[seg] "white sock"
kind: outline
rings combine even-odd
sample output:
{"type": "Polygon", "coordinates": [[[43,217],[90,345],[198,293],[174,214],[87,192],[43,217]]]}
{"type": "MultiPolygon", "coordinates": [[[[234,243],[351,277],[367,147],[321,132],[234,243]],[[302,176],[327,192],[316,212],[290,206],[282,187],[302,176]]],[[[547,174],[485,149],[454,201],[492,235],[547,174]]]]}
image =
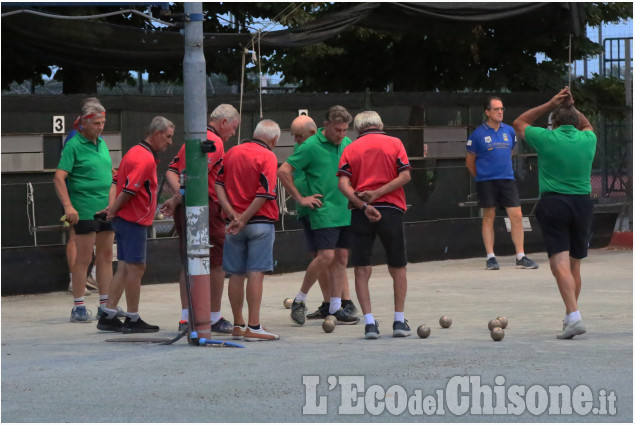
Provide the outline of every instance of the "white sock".
{"type": "Polygon", "coordinates": [[[375,322],[375,320],[372,313],[364,314],[365,324],[374,324],[375,322]]]}
{"type": "Polygon", "coordinates": [[[116,316],[117,312],[117,310],[116,309],[104,308],[103,312],[104,312],[106,318],[108,319],[112,319],[116,316]]]}
{"type": "Polygon", "coordinates": [[[97,280],[96,275],[96,268],[94,265],[91,271],[90,275],[92,278],[92,279],[96,281],[97,280]]]}
{"type": "Polygon", "coordinates": [[[85,298],[86,297],[82,296],[78,298],[74,298],[74,306],[76,307],[81,306],[85,306],[85,298]]]}
{"type": "Polygon", "coordinates": [[[131,322],[136,322],[140,317],[139,313],[137,312],[127,312],[126,314],[128,318],[129,318],[131,322]]]}
{"type": "Polygon", "coordinates": [[[572,324],[580,320],[581,320],[581,315],[579,311],[575,311],[567,315],[567,324],[572,324]]]}
{"type": "Polygon", "coordinates": [[[487,255],[487,259],[494,258],[495,256],[495,254],[493,253],[488,253],[487,255]]]}
{"type": "Polygon", "coordinates": [[[108,295],[104,295],[100,294],[99,297],[99,303],[102,308],[105,307],[105,306],[107,302],[109,297],[108,295]]]}
{"type": "Polygon", "coordinates": [[[397,321],[404,322],[404,312],[395,312],[394,315],[394,321],[397,321]]]}
{"type": "Polygon", "coordinates": [[[305,302],[307,297],[307,294],[302,292],[303,291],[299,291],[295,298],[295,301],[300,302],[305,302]]]}
{"type": "Polygon", "coordinates": [[[188,319],[188,309],[182,309],[181,321],[182,320],[183,320],[187,321],[188,319]]]}
{"type": "Polygon", "coordinates": [[[222,317],[220,310],[219,312],[211,312],[210,318],[211,320],[211,324],[214,324],[219,321],[222,317]]]}
{"type": "Polygon", "coordinates": [[[333,314],[338,311],[341,307],[341,297],[331,297],[330,299],[329,314],[333,314]]]}
{"type": "Polygon", "coordinates": [[[523,260],[521,259],[525,256],[524,252],[520,252],[522,253],[517,253],[516,256],[517,260],[523,260]]]}

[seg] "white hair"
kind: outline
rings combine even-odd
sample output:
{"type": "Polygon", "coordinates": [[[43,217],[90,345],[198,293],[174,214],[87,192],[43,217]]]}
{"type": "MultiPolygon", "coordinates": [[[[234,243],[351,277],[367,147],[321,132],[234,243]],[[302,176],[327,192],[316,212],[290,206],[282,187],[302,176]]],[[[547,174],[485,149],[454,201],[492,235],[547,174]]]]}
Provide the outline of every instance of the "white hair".
{"type": "Polygon", "coordinates": [[[268,119],[264,119],[258,123],[254,131],[253,136],[255,139],[259,139],[268,142],[272,142],[276,140],[280,137],[281,131],[279,125],[275,121],[268,119]]]}
{"type": "Polygon", "coordinates": [[[354,127],[357,132],[363,131],[369,128],[377,128],[382,130],[384,126],[382,121],[378,113],[374,111],[364,111],[356,115],[354,121],[354,127]]]}

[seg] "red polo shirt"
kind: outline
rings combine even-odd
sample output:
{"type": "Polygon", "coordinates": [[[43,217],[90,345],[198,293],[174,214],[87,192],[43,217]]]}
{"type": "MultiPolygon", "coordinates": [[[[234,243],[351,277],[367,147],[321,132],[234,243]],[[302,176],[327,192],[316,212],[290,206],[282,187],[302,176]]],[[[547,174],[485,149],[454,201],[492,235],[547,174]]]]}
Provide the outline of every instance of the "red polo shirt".
{"type": "MultiPolygon", "coordinates": [[[[216,148],[216,152],[210,152],[207,159],[208,165],[208,192],[209,196],[214,202],[218,202],[215,187],[215,182],[219,171],[221,167],[223,158],[225,154],[223,142],[222,140],[216,131],[212,126],[207,126],[207,139],[214,142],[216,148]]],[[[178,174],[182,173],[186,166],[185,151],[185,144],[183,144],[177,154],[173,159],[168,166],[168,170],[178,174]]]]}
{"type": "MultiPolygon", "coordinates": [[[[357,191],[375,190],[394,179],[403,171],[411,168],[405,149],[400,139],[386,135],[384,131],[374,130],[369,130],[345,148],[342,154],[337,175],[345,175],[349,177],[353,188],[357,191]]],[[[405,212],[406,204],[404,189],[401,187],[396,190],[384,195],[373,202],[373,206],[394,206],[405,212]]]]}
{"type": "Polygon", "coordinates": [[[118,196],[122,191],[134,196],[117,212],[117,216],[128,221],[149,227],[153,221],[157,205],[157,161],[151,147],[143,140],[127,152],[122,159],[117,173],[112,182],[117,185],[116,195],[118,196]]]}
{"type": "Polygon", "coordinates": [[[278,220],[277,187],[277,158],[270,148],[263,142],[257,139],[244,141],[240,144],[231,148],[226,154],[215,184],[224,186],[231,206],[236,212],[241,213],[245,211],[256,197],[263,197],[267,199],[265,203],[248,222],[251,223],[272,223],[278,220]]]}

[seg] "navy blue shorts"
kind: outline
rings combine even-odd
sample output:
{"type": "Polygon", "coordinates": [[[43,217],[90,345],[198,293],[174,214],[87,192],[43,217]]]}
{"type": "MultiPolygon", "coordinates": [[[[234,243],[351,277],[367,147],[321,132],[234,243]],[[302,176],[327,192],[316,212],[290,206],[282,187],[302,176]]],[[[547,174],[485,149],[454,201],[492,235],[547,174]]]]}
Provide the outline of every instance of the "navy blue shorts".
{"type": "Polygon", "coordinates": [[[581,259],[587,256],[593,207],[593,202],[588,195],[568,195],[553,193],[543,193],[534,213],[540,224],[547,252],[549,257],[560,252],[569,251],[570,257],[581,259]]]}
{"type": "Polygon", "coordinates": [[[352,233],[349,225],[348,226],[335,227],[316,229],[312,229],[313,237],[315,242],[316,250],[333,250],[337,248],[344,249],[349,249],[351,244],[351,237],[352,233]]]}
{"type": "Polygon", "coordinates": [[[117,259],[129,263],[138,263],[145,264],[146,260],[147,242],[147,226],[143,226],[135,223],[130,222],[117,216],[111,223],[114,230],[117,243],[117,259]]]}
{"type": "Polygon", "coordinates": [[[113,231],[113,229],[110,222],[103,221],[97,220],[79,220],[74,226],[75,233],[79,235],[86,234],[94,232],[98,233],[104,231],[113,231]]]}

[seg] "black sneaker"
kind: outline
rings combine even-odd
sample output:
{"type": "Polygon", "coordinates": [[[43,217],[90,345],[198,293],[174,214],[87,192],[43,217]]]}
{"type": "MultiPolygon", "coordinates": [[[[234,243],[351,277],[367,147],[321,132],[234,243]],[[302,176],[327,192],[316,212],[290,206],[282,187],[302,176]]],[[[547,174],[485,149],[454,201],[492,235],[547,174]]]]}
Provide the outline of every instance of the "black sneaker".
{"type": "Polygon", "coordinates": [[[322,302],[320,306],[315,312],[307,314],[306,317],[308,319],[322,319],[326,318],[329,314],[329,309],[330,303],[326,302],[322,302]]]}
{"type": "Polygon", "coordinates": [[[486,269],[489,270],[499,270],[499,265],[495,257],[492,257],[488,259],[486,263],[486,269]]]}
{"type": "Polygon", "coordinates": [[[303,325],[305,323],[306,307],[305,302],[298,302],[294,300],[291,307],[291,312],[290,317],[292,322],[299,325],[303,325]]]}
{"type": "Polygon", "coordinates": [[[103,331],[118,332],[122,332],[123,322],[116,316],[109,320],[105,315],[99,318],[97,325],[97,329],[103,331]]]}
{"type": "Polygon", "coordinates": [[[393,337],[405,337],[410,336],[410,328],[406,319],[404,322],[398,321],[394,321],[393,324],[393,337]]]}
{"type": "Polygon", "coordinates": [[[378,323],[376,320],[374,324],[366,324],[365,327],[365,339],[377,339],[380,337],[380,333],[378,327],[378,323]]]}
{"type": "Polygon", "coordinates": [[[127,317],[121,329],[121,333],[150,333],[160,331],[158,326],[148,324],[140,318],[136,321],[131,321],[129,317],[127,317]]]}
{"type": "Polygon", "coordinates": [[[357,314],[358,310],[352,300],[342,300],[342,307],[347,314],[351,316],[353,316],[357,314]]]}
{"type": "Polygon", "coordinates": [[[221,317],[222,318],[211,326],[211,331],[215,333],[228,334],[232,334],[233,329],[233,325],[228,321],[225,319],[221,317]]]}
{"type": "Polygon", "coordinates": [[[517,268],[530,269],[538,269],[539,266],[533,261],[524,255],[521,260],[516,259],[516,266],[517,268]]]}
{"type": "Polygon", "coordinates": [[[332,314],[334,315],[336,319],[336,323],[339,325],[354,325],[358,323],[359,323],[360,319],[358,317],[349,315],[342,309],[341,309],[332,314]]]}

